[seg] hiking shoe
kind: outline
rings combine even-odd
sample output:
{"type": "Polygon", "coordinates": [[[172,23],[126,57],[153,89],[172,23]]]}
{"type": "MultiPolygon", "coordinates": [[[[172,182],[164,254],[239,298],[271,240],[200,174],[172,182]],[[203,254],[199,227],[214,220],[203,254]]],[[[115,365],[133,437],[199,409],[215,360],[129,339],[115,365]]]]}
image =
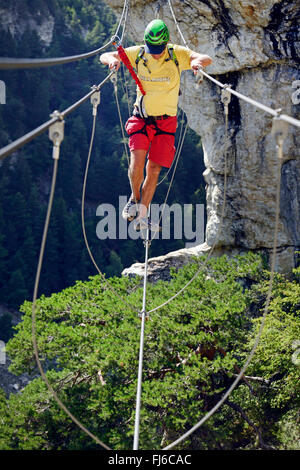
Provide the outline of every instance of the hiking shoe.
{"type": "Polygon", "coordinates": [[[135,202],[131,197],[125,206],[122,212],[122,215],[123,219],[130,221],[131,221],[137,216],[138,210],[138,204],[139,203],[135,202]]]}
{"type": "Polygon", "coordinates": [[[156,232],[161,230],[161,227],[157,224],[152,223],[149,217],[144,217],[146,218],[138,218],[135,223],[134,225],[134,229],[137,231],[145,230],[149,229],[149,231],[156,232]]]}

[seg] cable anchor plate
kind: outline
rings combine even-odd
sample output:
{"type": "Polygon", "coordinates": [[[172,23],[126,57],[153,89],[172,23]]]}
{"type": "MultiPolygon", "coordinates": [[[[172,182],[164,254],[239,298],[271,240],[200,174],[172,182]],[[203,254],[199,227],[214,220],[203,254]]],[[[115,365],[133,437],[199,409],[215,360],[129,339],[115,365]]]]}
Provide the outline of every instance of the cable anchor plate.
{"type": "Polygon", "coordinates": [[[196,79],[195,88],[198,89],[199,89],[199,88],[203,81],[203,72],[202,74],[203,68],[201,67],[199,67],[196,74],[196,79]]]}
{"type": "Polygon", "coordinates": [[[280,116],[280,112],[278,112],[278,115],[273,118],[272,123],[272,127],[271,134],[274,138],[276,142],[276,145],[281,147],[288,134],[288,128],[289,124],[281,119],[280,116]]]}
{"type": "Polygon", "coordinates": [[[110,79],[114,86],[115,88],[117,85],[117,74],[115,69],[114,68],[114,72],[110,78],[110,79]]]}
{"type": "Polygon", "coordinates": [[[228,106],[231,100],[231,92],[229,91],[230,87],[230,85],[224,85],[224,87],[221,92],[221,100],[223,104],[225,109],[225,113],[228,114],[228,106]]]}
{"type": "Polygon", "coordinates": [[[93,115],[94,117],[97,113],[97,108],[100,103],[101,97],[100,91],[96,85],[93,85],[92,90],[94,90],[94,93],[91,95],[90,100],[93,107],[93,115]]]}
{"type": "Polygon", "coordinates": [[[53,158],[57,160],[59,159],[60,145],[64,138],[64,127],[65,121],[63,120],[63,116],[61,115],[59,111],[55,110],[50,116],[52,118],[56,118],[60,119],[58,120],[49,127],[49,138],[53,143],[53,158]]]}

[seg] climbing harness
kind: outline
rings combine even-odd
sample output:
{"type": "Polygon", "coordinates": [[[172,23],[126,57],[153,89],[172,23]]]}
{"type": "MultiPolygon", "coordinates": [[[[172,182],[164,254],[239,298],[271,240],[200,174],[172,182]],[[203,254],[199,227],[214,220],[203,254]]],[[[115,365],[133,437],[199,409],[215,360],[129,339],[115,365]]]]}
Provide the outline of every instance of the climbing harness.
{"type": "Polygon", "coordinates": [[[141,129],[138,130],[131,133],[130,132],[130,136],[132,136],[138,134],[143,134],[147,136],[148,135],[147,131],[147,127],[150,126],[154,126],[155,130],[155,136],[162,135],[168,135],[175,136],[175,132],[169,132],[165,131],[158,127],[157,122],[157,121],[166,119],[170,117],[171,116],[166,115],[158,116],[153,116],[143,117],[137,110],[133,110],[133,115],[140,118],[144,120],[144,123],[141,129]]]}

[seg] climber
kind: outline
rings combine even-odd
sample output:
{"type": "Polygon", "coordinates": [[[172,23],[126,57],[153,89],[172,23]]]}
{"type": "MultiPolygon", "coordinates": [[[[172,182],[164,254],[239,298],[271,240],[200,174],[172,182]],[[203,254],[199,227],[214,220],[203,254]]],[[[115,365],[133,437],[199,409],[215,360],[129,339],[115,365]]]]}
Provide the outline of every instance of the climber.
{"type": "MultiPolygon", "coordinates": [[[[170,168],[175,152],[175,134],[177,126],[177,109],[181,71],[191,69],[196,73],[199,67],[206,67],[213,61],[209,56],[192,51],[182,46],[169,44],[169,31],[165,23],[158,18],[149,23],[145,30],[144,37],[144,46],[134,46],[124,49],[132,66],[136,68],[136,72],[146,93],[144,96],[137,87],[137,96],[134,106],[133,114],[128,120],[125,127],[129,137],[130,158],[129,177],[131,184],[132,193],[122,213],[123,218],[130,221],[135,219],[135,229],[140,230],[146,228],[156,231],[148,217],[148,208],[154,195],[160,171],[162,167],[170,168]],[[149,150],[148,161],[146,167],[146,177],[144,180],[144,169],[146,156],[149,150]]],[[[112,69],[119,70],[121,59],[117,51],[104,53],[100,57],[100,62],[112,69]]]]}

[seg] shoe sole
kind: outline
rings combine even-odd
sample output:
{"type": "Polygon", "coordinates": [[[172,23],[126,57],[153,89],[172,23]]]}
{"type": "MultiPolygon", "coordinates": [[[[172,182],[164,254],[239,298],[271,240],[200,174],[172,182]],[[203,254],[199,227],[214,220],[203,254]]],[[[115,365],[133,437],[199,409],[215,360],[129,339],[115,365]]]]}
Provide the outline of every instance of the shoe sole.
{"type": "Polygon", "coordinates": [[[130,222],[132,221],[137,217],[133,216],[126,216],[122,215],[122,217],[125,221],[126,220],[130,222]]]}
{"type": "Polygon", "coordinates": [[[150,232],[154,232],[161,231],[161,227],[158,227],[154,228],[148,227],[146,226],[141,228],[139,225],[138,225],[133,228],[137,231],[145,230],[149,229],[150,232]]]}
{"type": "MultiPolygon", "coordinates": [[[[130,215],[123,211],[122,213],[122,217],[124,220],[133,221],[137,216],[137,212],[138,212],[135,206],[136,213],[134,215],[130,215]]],[[[132,205],[131,207],[133,207],[132,205]]]]}

